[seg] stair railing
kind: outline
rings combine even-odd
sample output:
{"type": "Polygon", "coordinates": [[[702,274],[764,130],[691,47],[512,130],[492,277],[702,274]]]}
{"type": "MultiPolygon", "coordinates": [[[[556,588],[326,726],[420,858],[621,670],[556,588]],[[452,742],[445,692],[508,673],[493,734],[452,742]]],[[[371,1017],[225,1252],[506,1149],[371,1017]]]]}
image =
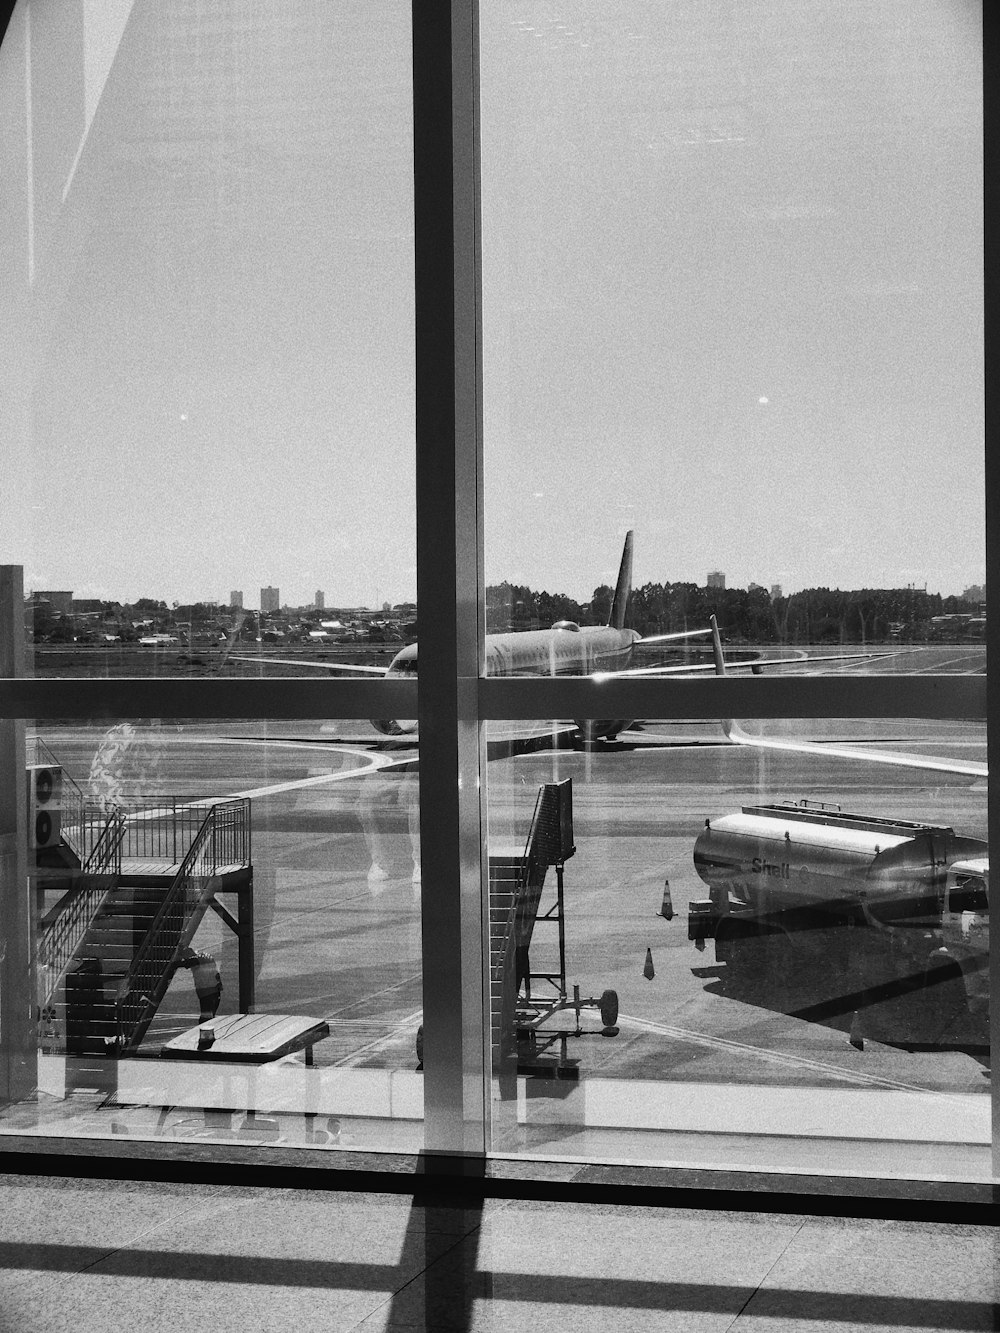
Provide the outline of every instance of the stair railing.
{"type": "Polygon", "coordinates": [[[197,909],[213,894],[212,881],[220,868],[249,864],[250,799],[243,798],[210,806],[161,905],[119,986],[116,1002],[117,1039],[119,1051],[134,1050],[141,1041],[171,981],[178,956],[189,943],[201,919],[197,909]],[[247,859],[241,861],[233,853],[244,850],[247,859]]]}
{"type": "Polygon", "coordinates": [[[530,974],[518,979],[515,962],[515,950],[528,951],[548,865],[560,863],[566,854],[563,844],[565,836],[561,819],[571,800],[571,786],[566,782],[543,784],[539,789],[524,849],[512,889],[512,901],[498,938],[498,975],[494,975],[491,966],[491,981],[501,982],[500,1014],[493,1016],[493,1027],[495,1055],[506,1056],[513,1040],[513,1030],[519,980],[524,980],[527,988],[525,999],[530,1000],[530,974]]]}
{"type": "Polygon", "coordinates": [[[121,868],[121,849],[125,831],[125,817],[121,810],[114,808],[105,814],[103,827],[83,867],[67,904],[44,933],[39,943],[38,958],[40,980],[39,991],[45,1004],[50,1002],[73,956],[117,881],[121,868]]]}
{"type": "Polygon", "coordinates": [[[547,801],[547,785],[542,785],[537,794],[532,818],[524,849],[513,886],[511,908],[500,942],[504,957],[514,943],[525,946],[529,943],[534,920],[533,915],[530,911],[530,897],[532,889],[537,886],[539,893],[548,862],[544,852],[544,841],[540,835],[543,828],[542,817],[547,801]]]}

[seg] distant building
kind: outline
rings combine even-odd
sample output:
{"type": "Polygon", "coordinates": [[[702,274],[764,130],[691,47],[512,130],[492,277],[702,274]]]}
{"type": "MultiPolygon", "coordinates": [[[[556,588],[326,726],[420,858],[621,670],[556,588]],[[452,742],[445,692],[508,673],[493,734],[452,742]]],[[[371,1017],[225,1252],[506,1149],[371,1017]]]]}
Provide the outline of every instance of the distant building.
{"type": "Polygon", "coordinates": [[[260,589],[260,608],[262,612],[277,612],[280,608],[280,593],[277,587],[268,586],[260,589]]]}
{"type": "Polygon", "coordinates": [[[972,585],[963,590],[961,595],[963,600],[976,603],[982,603],[986,601],[986,590],[985,585],[972,585]]]}
{"type": "Polygon", "coordinates": [[[724,572],[718,571],[708,572],[707,579],[707,588],[725,589],[725,576],[724,572]]]}
{"type": "Polygon", "coordinates": [[[72,611],[73,595],[72,591],[46,591],[34,591],[32,595],[36,603],[47,602],[51,613],[70,615],[72,611]]]}
{"type": "Polygon", "coordinates": [[[771,601],[777,600],[783,597],[782,585],[776,583],[771,585],[770,594],[771,601]]]}
{"type": "Polygon", "coordinates": [[[752,581],[748,585],[748,592],[759,591],[766,591],[764,586],[752,581]]]}
{"type": "Polygon", "coordinates": [[[321,590],[317,590],[315,594],[314,607],[317,610],[325,610],[325,593],[321,590]]]}
{"type": "Polygon", "coordinates": [[[243,609],[243,592],[238,590],[230,591],[228,605],[233,608],[239,609],[243,609]]]}

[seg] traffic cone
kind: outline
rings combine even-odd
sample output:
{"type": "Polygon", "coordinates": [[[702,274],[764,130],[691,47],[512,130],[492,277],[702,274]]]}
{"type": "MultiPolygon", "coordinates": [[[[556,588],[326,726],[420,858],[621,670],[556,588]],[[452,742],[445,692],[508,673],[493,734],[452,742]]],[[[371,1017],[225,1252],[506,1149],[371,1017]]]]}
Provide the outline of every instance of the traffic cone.
{"type": "Polygon", "coordinates": [[[849,1039],[849,1043],[856,1049],[860,1051],[864,1051],[864,1037],[862,1029],[862,1024],[860,1012],[855,1010],[852,1017],[849,1039]]]}
{"type": "Polygon", "coordinates": [[[646,957],[643,969],[643,975],[648,980],[652,980],[655,974],[651,953],[651,949],[647,947],[646,957]]]}
{"type": "Polygon", "coordinates": [[[664,918],[668,922],[673,919],[674,913],[669,883],[669,879],[667,877],[664,882],[664,888],[661,908],[658,915],[664,918]]]}

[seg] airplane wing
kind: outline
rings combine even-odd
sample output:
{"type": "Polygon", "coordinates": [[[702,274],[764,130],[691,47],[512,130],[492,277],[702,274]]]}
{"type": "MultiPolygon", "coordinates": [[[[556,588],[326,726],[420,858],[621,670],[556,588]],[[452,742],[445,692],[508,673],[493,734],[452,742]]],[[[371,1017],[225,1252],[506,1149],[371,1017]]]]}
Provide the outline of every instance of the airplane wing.
{"type": "MultiPolygon", "coordinates": [[[[974,761],[946,760],[891,751],[822,743],[749,736],[733,718],[722,722],[724,733],[731,742],[754,748],[819,755],[887,765],[982,777],[988,777],[988,765],[974,761]]],[[[711,667],[720,676],[727,675],[734,665],[725,660],[717,625],[713,615],[712,626],[714,662],[711,667]]],[[[804,664],[830,658],[799,658],[791,660],[804,664]]],[[[766,664],[766,660],[752,665],[760,666],[766,664]]],[[[879,654],[871,653],[863,656],[875,657],[879,654]]]]}
{"type": "Polygon", "coordinates": [[[702,637],[711,634],[711,628],[702,629],[679,632],[675,632],[645,637],[637,641],[637,644],[648,644],[679,640],[696,637],[702,637]]]}
{"type": "Polygon", "coordinates": [[[385,676],[390,668],[386,666],[373,666],[327,662],[314,662],[298,659],[280,659],[272,657],[248,656],[230,654],[227,660],[246,662],[259,665],[285,665],[330,671],[338,671],[353,674],[370,674],[385,676]]]}
{"type": "MultiPolygon", "coordinates": [[[[766,667],[791,664],[801,666],[809,666],[814,663],[832,661],[841,662],[871,659],[882,655],[871,652],[863,653],[814,656],[801,655],[785,658],[769,658],[759,657],[751,660],[725,663],[726,673],[737,670],[748,670],[757,675],[766,667]]],[[[636,668],[610,673],[597,673],[603,676],[632,677],[644,677],[674,674],[684,676],[702,672],[717,672],[717,665],[713,662],[696,664],[636,668]]]]}
{"type": "Polygon", "coordinates": [[[948,760],[897,752],[814,742],[766,738],[751,736],[742,730],[736,721],[730,719],[723,722],[723,731],[732,742],[749,747],[856,760],[892,766],[925,769],[941,772],[988,777],[988,764],[972,761],[948,760]]]}

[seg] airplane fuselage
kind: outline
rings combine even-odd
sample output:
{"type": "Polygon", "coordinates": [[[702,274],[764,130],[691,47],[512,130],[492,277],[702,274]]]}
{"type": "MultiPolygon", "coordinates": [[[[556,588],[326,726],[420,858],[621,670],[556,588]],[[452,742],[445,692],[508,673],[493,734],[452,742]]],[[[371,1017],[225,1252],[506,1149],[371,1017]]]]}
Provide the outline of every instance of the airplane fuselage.
{"type": "MultiPolygon", "coordinates": [[[[642,638],[636,631],[612,626],[580,626],[573,622],[563,621],[546,630],[494,633],[485,635],[486,675],[544,677],[579,675],[622,670],[629,666],[633,645],[642,638]]],[[[418,670],[417,644],[411,644],[396,653],[386,676],[412,677],[418,670]]],[[[625,725],[623,721],[595,722],[579,723],[581,731],[589,738],[610,734],[608,729],[619,730],[625,725]]],[[[379,730],[392,735],[413,732],[417,726],[415,720],[374,721],[379,730]]]]}

